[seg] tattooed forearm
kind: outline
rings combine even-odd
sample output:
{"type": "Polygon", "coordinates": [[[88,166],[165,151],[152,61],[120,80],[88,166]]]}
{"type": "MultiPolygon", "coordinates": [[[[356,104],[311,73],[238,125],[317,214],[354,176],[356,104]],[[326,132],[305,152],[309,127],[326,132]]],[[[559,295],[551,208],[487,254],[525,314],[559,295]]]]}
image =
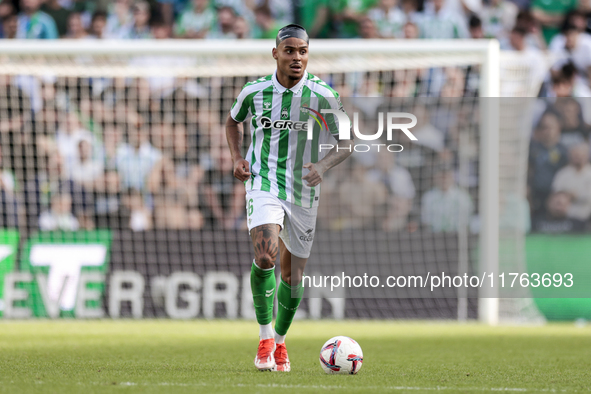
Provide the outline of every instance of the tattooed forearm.
{"type": "Polygon", "coordinates": [[[354,140],[342,140],[338,142],[337,146],[333,147],[325,157],[317,163],[323,167],[323,172],[337,165],[343,161],[351,155],[353,151],[354,140]]]}
{"type": "Polygon", "coordinates": [[[241,152],[241,148],[243,137],[242,123],[235,122],[229,114],[226,123],[226,137],[233,161],[235,161],[242,157],[241,152]]]}
{"type": "Polygon", "coordinates": [[[258,266],[263,269],[273,268],[279,251],[279,237],[278,237],[280,226],[276,224],[265,224],[251,229],[251,236],[255,253],[255,260],[258,266]]]}

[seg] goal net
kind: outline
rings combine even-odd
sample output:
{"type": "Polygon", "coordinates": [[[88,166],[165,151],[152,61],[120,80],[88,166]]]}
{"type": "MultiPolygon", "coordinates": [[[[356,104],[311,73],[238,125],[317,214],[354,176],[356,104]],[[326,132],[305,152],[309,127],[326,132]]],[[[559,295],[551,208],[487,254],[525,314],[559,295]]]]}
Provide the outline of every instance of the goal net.
{"type": "MultiPolygon", "coordinates": [[[[232,177],[232,163],[225,139],[224,119],[244,84],[274,72],[271,41],[218,42],[152,41],[132,42],[0,42],[0,125],[2,242],[20,239],[4,261],[6,273],[13,269],[30,275],[19,276],[6,291],[12,298],[20,280],[30,296],[4,307],[5,314],[18,315],[27,304],[33,316],[124,317],[254,317],[248,279],[253,253],[246,226],[244,186],[232,177]]],[[[402,153],[356,151],[350,159],[325,174],[312,255],[306,270],[311,277],[329,275],[401,277],[492,273],[497,270],[524,271],[524,229],[518,222],[508,225],[499,239],[499,209],[508,204],[520,204],[525,197],[528,137],[521,124],[527,101],[498,100],[498,96],[526,97],[536,95],[544,76],[518,55],[498,52],[498,44],[486,41],[450,41],[328,40],[311,42],[308,70],[339,91],[348,114],[358,113],[364,134],[376,133],[380,113],[412,113],[417,117],[417,141],[409,142],[403,134],[390,142],[383,136],[379,143],[403,145],[402,153]],[[441,189],[454,191],[442,196],[441,189]]],[[[494,323],[499,318],[534,318],[536,313],[526,293],[503,299],[503,294],[462,287],[428,293],[409,285],[381,290],[331,292],[327,288],[313,289],[298,314],[310,318],[478,318],[494,323]]],[[[251,140],[246,124],[244,154],[251,140]]]]}

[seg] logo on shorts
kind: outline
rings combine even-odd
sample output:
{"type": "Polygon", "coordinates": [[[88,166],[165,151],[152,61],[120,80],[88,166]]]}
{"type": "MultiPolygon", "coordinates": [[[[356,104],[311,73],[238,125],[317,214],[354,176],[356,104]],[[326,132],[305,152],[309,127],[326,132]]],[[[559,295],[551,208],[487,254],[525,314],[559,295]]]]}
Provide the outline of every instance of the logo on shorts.
{"type": "Polygon", "coordinates": [[[313,233],[314,229],[310,229],[306,231],[305,234],[300,236],[299,239],[305,241],[309,242],[313,240],[314,236],[313,233]]]}

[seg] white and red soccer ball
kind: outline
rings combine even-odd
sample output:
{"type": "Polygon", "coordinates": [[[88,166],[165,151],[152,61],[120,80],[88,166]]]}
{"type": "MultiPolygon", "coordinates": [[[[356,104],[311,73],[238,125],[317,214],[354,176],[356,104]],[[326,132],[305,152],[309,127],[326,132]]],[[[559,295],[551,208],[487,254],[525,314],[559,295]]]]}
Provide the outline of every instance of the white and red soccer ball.
{"type": "Polygon", "coordinates": [[[355,340],[345,336],[337,336],[330,339],[322,346],[319,358],[321,367],[328,374],[356,374],[361,368],[363,361],[363,353],[361,348],[355,340]]]}

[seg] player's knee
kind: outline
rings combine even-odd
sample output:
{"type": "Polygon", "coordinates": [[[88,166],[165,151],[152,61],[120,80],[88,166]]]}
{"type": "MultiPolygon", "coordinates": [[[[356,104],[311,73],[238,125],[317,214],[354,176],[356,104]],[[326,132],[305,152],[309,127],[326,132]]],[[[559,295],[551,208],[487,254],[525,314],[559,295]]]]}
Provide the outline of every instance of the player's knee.
{"type": "Polygon", "coordinates": [[[275,263],[275,259],[271,257],[272,256],[266,253],[264,253],[259,256],[256,257],[256,264],[262,269],[269,269],[274,267],[275,263]]]}

